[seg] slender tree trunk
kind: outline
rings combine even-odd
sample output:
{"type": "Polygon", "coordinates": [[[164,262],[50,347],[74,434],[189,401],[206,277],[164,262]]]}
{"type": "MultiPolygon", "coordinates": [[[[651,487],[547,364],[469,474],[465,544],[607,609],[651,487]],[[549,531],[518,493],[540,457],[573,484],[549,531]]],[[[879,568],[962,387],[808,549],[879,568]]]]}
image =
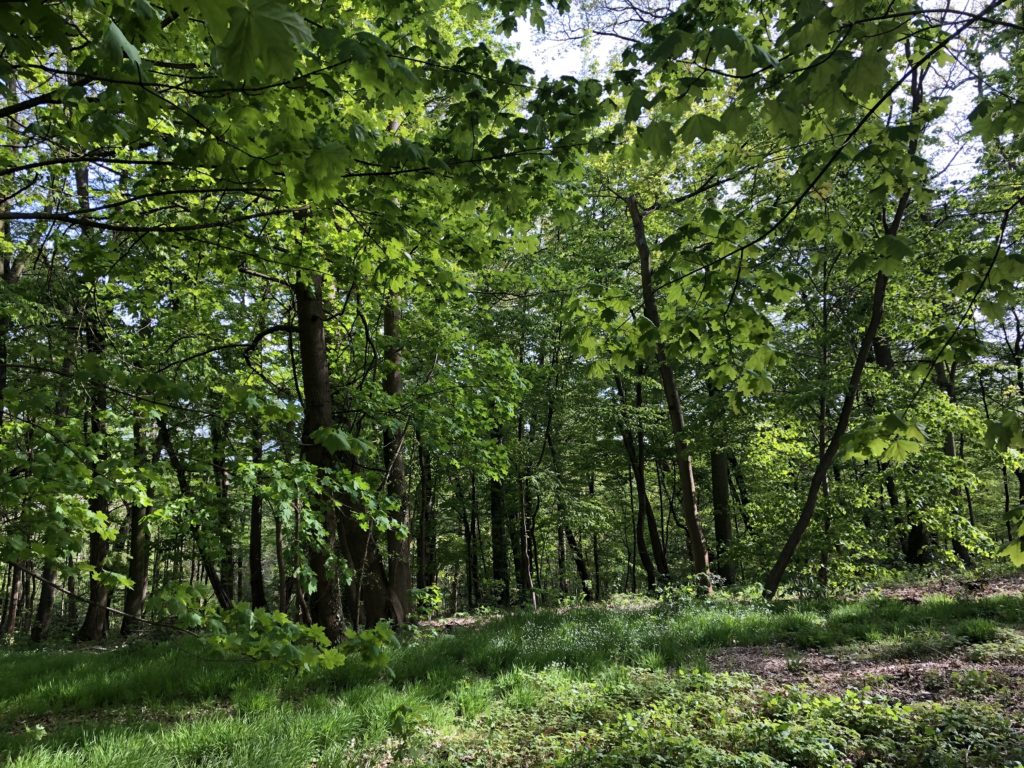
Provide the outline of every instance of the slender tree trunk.
{"type": "Polygon", "coordinates": [[[54,563],[47,563],[43,569],[42,576],[44,580],[40,586],[40,597],[31,631],[31,640],[36,643],[40,642],[46,637],[52,620],[55,592],[53,583],[57,575],[57,569],[54,563]]]}
{"type": "MultiPolygon", "coordinates": [[[[595,600],[595,590],[590,581],[587,564],[584,554],[580,545],[569,526],[565,524],[564,532],[568,548],[573,558],[577,572],[585,598],[588,602],[595,600]]],[[[597,561],[596,548],[595,550],[595,568],[597,561]]]]}
{"type": "Polygon", "coordinates": [[[147,591],[147,584],[149,572],[149,535],[145,509],[137,504],[130,504],[128,508],[129,522],[129,553],[128,576],[134,584],[125,590],[124,609],[120,631],[123,636],[131,634],[143,612],[147,591]]]}
{"type": "MultiPolygon", "coordinates": [[[[944,363],[938,362],[935,368],[936,380],[939,387],[946,395],[952,403],[956,404],[956,394],[953,367],[948,370],[944,363]]],[[[973,567],[973,557],[965,545],[957,537],[952,538],[952,547],[956,555],[963,563],[965,567],[969,568],[973,567]]],[[[948,458],[957,459],[957,454],[955,436],[951,430],[944,434],[943,452],[948,458]]],[[[958,499],[962,496],[959,487],[950,488],[950,494],[953,499],[958,499]]]]}
{"type": "MultiPolygon", "coordinates": [[[[87,611],[77,635],[78,640],[88,642],[98,641],[105,636],[108,619],[107,612],[111,589],[98,578],[103,571],[110,548],[110,541],[97,531],[89,534],[89,563],[92,569],[87,611]]],[[[89,410],[90,433],[101,442],[105,435],[104,419],[107,406],[107,396],[105,384],[95,381],[91,386],[89,410]]],[[[86,339],[88,351],[99,359],[105,353],[105,342],[96,317],[90,317],[86,323],[86,339]]],[[[104,493],[97,492],[88,499],[89,509],[101,519],[110,519],[110,501],[104,493]]],[[[92,472],[97,473],[98,467],[93,465],[92,472]]]]}
{"type": "Polygon", "coordinates": [[[506,532],[506,522],[505,491],[503,481],[493,478],[490,482],[490,516],[492,547],[492,579],[500,585],[500,604],[506,606],[510,604],[510,577],[508,563],[508,546],[506,532]]]}
{"type": "Polygon", "coordinates": [[[642,475],[635,471],[636,467],[631,467],[632,471],[628,477],[630,496],[630,517],[633,529],[633,543],[634,555],[632,559],[633,567],[633,590],[636,590],[635,564],[638,556],[644,570],[648,591],[653,590],[657,582],[657,572],[646,543],[644,531],[646,517],[640,508],[642,504],[639,492],[635,493],[637,501],[634,501],[634,487],[639,491],[639,482],[635,486],[634,481],[642,475]]]}
{"type": "MultiPolygon", "coordinates": [[[[645,439],[643,432],[634,432],[623,424],[622,431],[623,443],[635,483],[637,514],[634,522],[636,546],[647,579],[648,589],[653,589],[660,577],[666,580],[668,576],[668,566],[658,533],[646,483],[646,462],[644,452],[645,439]],[[643,532],[646,526],[650,532],[651,544],[654,554],[653,559],[643,532]]],[[[620,377],[616,377],[616,383],[624,406],[627,402],[624,384],[620,377]]],[[[635,408],[639,408],[643,405],[641,384],[638,383],[634,403],[635,408]]]]}
{"type": "Polygon", "coordinates": [[[290,599],[287,586],[289,577],[284,550],[283,520],[279,512],[274,514],[275,533],[274,543],[278,577],[278,610],[287,614],[290,599]]]}
{"type": "Polygon", "coordinates": [[[524,479],[519,480],[520,501],[516,523],[517,533],[517,555],[515,559],[520,591],[520,602],[529,599],[531,605],[534,609],[538,607],[531,566],[531,559],[529,543],[528,515],[530,502],[528,485],[524,479]]]}
{"type": "MultiPolygon", "coordinates": [[[[387,494],[397,501],[398,507],[392,514],[393,519],[405,533],[392,528],[387,532],[388,563],[388,599],[390,618],[399,624],[404,624],[412,610],[411,588],[412,582],[410,525],[411,521],[405,463],[404,430],[397,432],[388,425],[383,432],[383,456],[386,475],[387,494]]],[[[384,335],[387,340],[385,355],[387,367],[383,384],[386,394],[397,400],[402,392],[400,329],[401,312],[394,297],[390,298],[384,310],[384,335]]]]}
{"type": "MultiPolygon", "coordinates": [[[[559,594],[563,596],[567,595],[569,591],[569,586],[567,577],[565,555],[565,537],[564,526],[559,524],[557,532],[556,567],[556,575],[558,584],[559,594]]],[[[560,518],[563,517],[564,506],[559,511],[560,518]]]]}
{"type": "MultiPolygon", "coordinates": [[[[660,338],[656,344],[656,354],[660,378],[666,400],[672,433],[672,443],[678,470],[681,489],[682,512],[688,534],[692,571],[703,579],[703,586],[710,592],[709,552],[698,512],[696,488],[689,447],[685,439],[685,421],[674,373],[668,360],[664,345],[660,338]]],[[[644,217],[635,198],[631,197],[626,201],[632,223],[639,259],[645,319],[656,329],[660,328],[660,319],[654,290],[649,246],[646,237],[644,217]]]]}
{"type": "Polygon", "coordinates": [[[471,500],[470,507],[470,538],[472,545],[468,567],[469,571],[472,575],[472,584],[473,588],[469,596],[471,608],[481,605],[481,584],[480,549],[481,544],[479,523],[480,519],[478,498],[475,472],[470,475],[471,500]]]}
{"type": "Polygon", "coordinates": [[[770,600],[774,598],[786,569],[790,563],[814,515],[818,498],[839,450],[840,444],[848,429],[855,401],[859,392],[862,376],[873,341],[882,320],[888,277],[880,271],[875,280],[869,321],[862,337],[857,357],[847,385],[839,415],[830,440],[818,460],[801,513],[774,565],[765,577],[763,591],[765,598],[770,600]]]}
{"type": "MultiPolygon", "coordinates": [[[[128,504],[128,519],[129,531],[128,552],[129,556],[128,575],[133,585],[125,590],[124,609],[120,631],[122,636],[130,635],[143,612],[147,591],[147,584],[149,572],[150,538],[146,517],[148,510],[137,504],[128,504]]],[[[141,426],[137,418],[133,426],[133,436],[135,448],[135,460],[141,466],[146,460],[146,451],[143,443],[141,426]]]]}
{"type": "Polygon", "coordinates": [[[220,416],[214,416],[210,422],[210,433],[213,456],[212,469],[217,490],[218,512],[218,523],[217,530],[221,551],[220,577],[228,600],[233,602],[235,598],[234,585],[235,578],[233,521],[229,502],[229,481],[226,460],[226,442],[229,437],[228,426],[220,416]]]}
{"type": "MultiPolygon", "coordinates": [[[[204,573],[219,604],[222,609],[230,608],[232,603],[228,593],[224,588],[213,560],[206,551],[198,524],[192,523],[189,528],[193,544],[199,556],[204,573]]],[[[158,424],[158,437],[172,467],[175,471],[181,497],[192,497],[190,481],[187,470],[181,457],[175,448],[169,427],[165,419],[161,418],[158,424]]],[[[179,580],[183,578],[183,556],[177,558],[178,568],[174,578],[179,580]]],[[[190,579],[190,584],[195,579],[190,579]]]]}
{"type": "MultiPolygon", "coordinates": [[[[263,567],[263,541],[262,537],[263,521],[263,496],[257,488],[251,496],[248,555],[251,603],[254,608],[266,608],[268,604],[263,567]]],[[[257,465],[263,460],[263,440],[262,435],[258,429],[253,430],[252,462],[257,465]]]]}
{"type": "Polygon", "coordinates": [[[435,504],[435,495],[431,456],[429,450],[422,440],[418,439],[418,452],[420,471],[419,496],[419,518],[417,552],[418,556],[417,585],[420,589],[435,585],[437,577],[436,548],[437,540],[437,526],[435,504]]]}
{"type": "Polygon", "coordinates": [[[730,507],[729,468],[729,455],[721,449],[713,449],[710,458],[716,546],[716,555],[715,562],[717,574],[723,578],[726,584],[734,584],[736,576],[736,570],[729,551],[732,541],[733,522],[730,507]]]}
{"type": "Polygon", "coordinates": [[[10,579],[3,616],[0,620],[0,637],[4,637],[15,632],[17,623],[18,611],[22,598],[25,580],[24,568],[27,563],[19,563],[10,565],[10,579]]]}

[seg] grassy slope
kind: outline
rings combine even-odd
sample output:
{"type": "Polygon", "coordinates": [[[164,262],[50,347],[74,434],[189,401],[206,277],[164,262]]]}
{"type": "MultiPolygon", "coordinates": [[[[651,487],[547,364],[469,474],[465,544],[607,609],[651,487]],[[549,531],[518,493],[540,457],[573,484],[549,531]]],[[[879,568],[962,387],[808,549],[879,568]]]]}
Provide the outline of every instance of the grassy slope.
{"type": "Polygon", "coordinates": [[[879,598],[852,603],[802,603],[775,609],[738,601],[624,608],[595,607],[503,617],[477,627],[417,639],[395,654],[392,680],[354,662],[334,672],[292,675],[218,657],[194,642],[139,644],[111,651],[13,650],[0,654],[0,752],[15,766],[242,766],[467,765],[906,766],[1008,766],[1024,760],[1024,733],[1019,713],[1024,682],[980,671],[934,696],[941,701],[904,704],[866,691],[833,694],[768,679],[710,671],[707,658],[720,648],[786,644],[799,665],[799,649],[816,648],[859,658],[912,659],[970,653],[981,659],[1010,659],[1024,654],[1024,596],[1004,595],[974,600],[931,597],[918,604],[879,598]]]}

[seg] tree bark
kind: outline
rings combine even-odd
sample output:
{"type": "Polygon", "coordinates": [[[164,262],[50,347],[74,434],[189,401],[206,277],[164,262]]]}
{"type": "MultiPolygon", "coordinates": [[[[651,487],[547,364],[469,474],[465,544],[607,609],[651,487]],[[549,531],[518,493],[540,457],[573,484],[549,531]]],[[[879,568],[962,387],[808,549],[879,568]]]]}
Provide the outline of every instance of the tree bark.
{"type": "MultiPolygon", "coordinates": [[[[268,604],[263,567],[263,542],[262,538],[263,518],[263,497],[258,488],[251,495],[248,552],[249,575],[251,604],[253,608],[266,608],[268,604]]],[[[263,459],[263,439],[259,429],[254,429],[253,434],[252,459],[253,463],[258,465],[263,459]]]]}
{"type": "MultiPolygon", "coordinates": [[[[388,563],[388,602],[391,619],[400,624],[405,624],[412,610],[411,542],[409,532],[411,517],[408,499],[408,489],[405,464],[404,429],[398,432],[389,425],[383,431],[383,454],[387,493],[398,505],[392,516],[394,523],[401,527],[401,531],[391,528],[387,534],[388,563]]],[[[391,297],[384,310],[383,331],[387,341],[385,356],[387,367],[383,384],[385,393],[396,400],[401,395],[403,386],[401,371],[402,359],[400,341],[400,327],[401,313],[395,298],[391,297]]]]}
{"type": "Polygon", "coordinates": [[[417,587],[421,589],[432,586],[436,583],[437,575],[436,553],[437,529],[433,475],[430,451],[420,438],[418,441],[418,456],[420,472],[419,489],[419,517],[417,549],[417,587]]]}
{"type": "Polygon", "coordinates": [[[18,614],[24,588],[24,562],[10,565],[11,577],[2,619],[0,619],[0,637],[4,637],[15,632],[18,614]]]}
{"type": "Polygon", "coordinates": [[[53,583],[57,575],[56,566],[52,563],[46,563],[42,573],[43,581],[40,586],[40,597],[31,631],[31,640],[36,643],[42,642],[48,632],[52,617],[54,603],[55,591],[53,583]]]}
{"type": "MultiPolygon", "coordinates": [[[[326,448],[313,438],[314,432],[334,426],[332,409],[333,403],[327,356],[321,275],[311,277],[311,283],[297,282],[294,286],[303,388],[302,458],[323,471],[333,466],[334,459],[326,448]]],[[[310,545],[308,556],[311,568],[317,580],[317,588],[309,598],[309,609],[312,620],[321,626],[330,640],[337,643],[343,635],[342,604],[338,578],[330,564],[331,555],[338,546],[339,527],[333,500],[325,493],[312,500],[325,532],[325,540],[310,545]]],[[[358,623],[358,617],[353,615],[353,621],[358,623]]]]}
{"type": "Polygon", "coordinates": [[[510,604],[510,577],[508,563],[508,546],[506,534],[506,524],[505,491],[503,481],[496,479],[491,479],[489,488],[491,536],[492,544],[492,579],[500,585],[500,604],[506,606],[510,604]]]}
{"type": "MultiPolygon", "coordinates": [[[[698,512],[696,488],[689,447],[685,439],[685,421],[674,373],[668,360],[664,344],[659,336],[656,345],[656,356],[659,373],[667,405],[672,435],[672,444],[679,475],[681,490],[682,512],[689,540],[691,566],[694,573],[702,578],[704,588],[710,592],[709,552],[698,512]]],[[[639,260],[643,300],[644,315],[656,332],[660,333],[660,319],[654,290],[649,246],[647,241],[643,214],[635,198],[630,196],[627,200],[627,207],[632,223],[639,260]]]]}
{"type": "Polygon", "coordinates": [[[213,416],[210,421],[210,433],[212,452],[212,470],[217,491],[218,513],[217,533],[220,543],[221,555],[220,574],[224,590],[229,601],[233,602],[235,598],[234,585],[235,579],[233,521],[230,507],[229,492],[229,481],[226,463],[226,442],[229,438],[228,425],[220,416],[213,416]]]}
{"type": "Polygon", "coordinates": [[[728,452],[719,449],[713,449],[710,457],[716,548],[715,569],[717,574],[724,579],[726,584],[734,584],[736,577],[736,568],[729,551],[732,541],[733,522],[730,507],[730,493],[729,476],[730,468],[728,452]]]}
{"type": "MultiPolygon", "coordinates": [[[[149,572],[150,537],[146,517],[148,510],[137,504],[132,503],[128,505],[129,540],[128,545],[129,555],[128,576],[134,583],[125,591],[124,606],[120,634],[125,637],[134,630],[143,612],[146,597],[149,572]]],[[[141,465],[146,459],[146,452],[143,443],[140,423],[137,418],[133,426],[133,436],[135,447],[135,460],[141,465]]]]}
{"type": "MultiPolygon", "coordinates": [[[[77,640],[88,642],[98,641],[105,636],[108,621],[107,612],[111,590],[100,579],[110,547],[110,541],[97,531],[89,534],[89,563],[92,569],[89,587],[89,602],[83,622],[77,634],[77,640]]],[[[89,411],[90,433],[98,440],[102,440],[105,435],[104,415],[107,408],[107,396],[105,384],[98,381],[91,384],[89,411]]],[[[86,345],[89,352],[100,359],[105,351],[104,339],[96,317],[89,317],[86,323],[86,345]]],[[[105,493],[97,492],[90,496],[88,503],[90,511],[105,520],[109,519],[110,503],[105,493]]],[[[100,468],[94,464],[91,471],[96,474],[100,468]]],[[[103,453],[103,448],[98,448],[99,453],[103,453]]]]}
{"type": "MultiPolygon", "coordinates": [[[[586,559],[579,543],[569,526],[565,524],[564,531],[568,548],[573,558],[577,572],[585,598],[589,602],[595,600],[595,595],[594,588],[591,584],[586,559]]],[[[595,564],[597,561],[597,555],[595,549],[595,564]]]]}
{"type": "MultiPolygon", "coordinates": [[[[220,606],[223,610],[231,607],[232,603],[228,593],[224,588],[215,564],[203,545],[199,524],[194,523],[190,525],[190,533],[205,575],[220,606]]],[[[176,475],[180,494],[185,497],[192,497],[190,481],[187,470],[181,457],[178,453],[174,445],[169,427],[165,419],[161,418],[158,424],[158,438],[176,475]]],[[[181,565],[182,561],[180,557],[177,562],[181,565]]]]}
{"type": "MultiPolygon", "coordinates": [[[[955,365],[948,370],[943,362],[937,362],[935,369],[936,381],[939,387],[946,395],[952,403],[956,404],[956,396],[955,383],[953,378],[955,365]]],[[[973,557],[965,545],[954,536],[952,542],[952,547],[956,555],[963,563],[965,567],[969,568],[973,567],[973,557]]],[[[951,459],[957,459],[957,454],[954,433],[950,430],[944,433],[943,453],[951,459]]],[[[951,487],[950,494],[953,499],[958,499],[962,496],[959,487],[951,487]]]]}
{"type": "Polygon", "coordinates": [[[838,453],[841,441],[847,432],[869,353],[882,320],[888,277],[880,271],[875,278],[869,322],[863,334],[858,352],[844,396],[837,422],[828,444],[818,460],[801,513],[774,565],[765,577],[763,591],[764,597],[769,600],[774,598],[786,569],[790,563],[814,515],[819,494],[838,453]]]}

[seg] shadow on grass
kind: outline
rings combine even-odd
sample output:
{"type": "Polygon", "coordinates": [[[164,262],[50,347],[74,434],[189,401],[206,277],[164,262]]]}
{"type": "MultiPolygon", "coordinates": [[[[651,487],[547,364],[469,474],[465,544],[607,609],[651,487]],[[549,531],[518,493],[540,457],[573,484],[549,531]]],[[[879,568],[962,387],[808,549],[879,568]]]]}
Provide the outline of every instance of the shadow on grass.
{"type": "MultiPolygon", "coordinates": [[[[46,748],[76,747],[115,731],[145,733],[177,720],[190,705],[198,704],[224,722],[228,702],[244,716],[246,701],[262,700],[269,717],[276,706],[303,706],[317,699],[342,702],[363,721],[383,722],[406,700],[453,702],[458,710],[503,689],[503,681],[519,672],[560,666],[586,673],[617,665],[651,668],[705,667],[707,653],[734,645],[786,644],[799,648],[829,648],[857,644],[901,641],[925,631],[943,647],[990,640],[998,625],[1024,625],[1024,596],[1003,595],[976,600],[927,599],[918,605],[885,598],[854,602],[795,602],[771,606],[727,598],[627,611],[603,606],[511,614],[477,626],[412,640],[394,654],[391,679],[353,658],[340,670],[299,675],[223,658],[193,640],[139,645],[98,653],[85,650],[0,653],[0,751],[13,756],[36,745],[34,734],[24,732],[24,723],[44,722],[46,748]],[[123,718],[123,710],[146,705],[167,716],[123,718]]],[[[928,647],[910,644],[908,653],[924,653],[928,647]]]]}

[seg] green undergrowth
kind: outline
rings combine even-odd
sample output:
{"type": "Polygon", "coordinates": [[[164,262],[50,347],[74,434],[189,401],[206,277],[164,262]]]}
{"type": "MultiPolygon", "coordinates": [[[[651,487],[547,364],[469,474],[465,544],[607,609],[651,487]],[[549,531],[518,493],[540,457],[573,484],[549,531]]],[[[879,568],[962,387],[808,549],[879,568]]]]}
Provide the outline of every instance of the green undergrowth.
{"type": "Polygon", "coordinates": [[[804,602],[775,606],[723,597],[712,601],[586,607],[493,617],[473,627],[412,633],[394,654],[388,675],[352,659],[339,670],[294,674],[216,655],[196,641],[136,644],[104,651],[74,649],[10,650],[0,653],[0,753],[14,766],[366,766],[389,765],[486,766],[1010,766],[1024,760],[1018,691],[1005,691],[998,675],[958,676],[929,701],[902,703],[865,689],[845,693],[718,671],[708,657],[728,647],[783,645],[797,658],[806,649],[820,649],[855,660],[928,659],[954,652],[983,663],[1012,663],[1024,646],[1024,597],[1005,595],[971,601],[935,596],[916,604],[878,598],[854,602],[804,602]]]}

